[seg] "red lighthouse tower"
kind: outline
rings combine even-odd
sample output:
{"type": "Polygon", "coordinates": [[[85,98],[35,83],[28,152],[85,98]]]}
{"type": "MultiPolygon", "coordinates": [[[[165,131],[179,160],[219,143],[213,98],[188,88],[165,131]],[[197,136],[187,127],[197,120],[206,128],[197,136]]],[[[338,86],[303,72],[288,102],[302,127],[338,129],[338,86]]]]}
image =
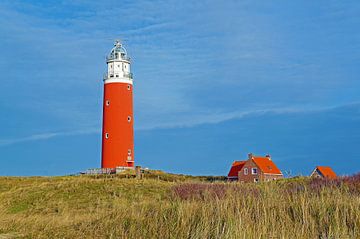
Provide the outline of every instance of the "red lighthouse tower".
{"type": "Polygon", "coordinates": [[[107,72],[104,76],[104,88],[103,111],[102,149],[102,168],[130,167],[134,167],[134,151],[133,128],[133,78],[130,69],[130,59],[127,54],[126,50],[122,45],[120,41],[116,41],[113,48],[107,58],[107,72]]]}

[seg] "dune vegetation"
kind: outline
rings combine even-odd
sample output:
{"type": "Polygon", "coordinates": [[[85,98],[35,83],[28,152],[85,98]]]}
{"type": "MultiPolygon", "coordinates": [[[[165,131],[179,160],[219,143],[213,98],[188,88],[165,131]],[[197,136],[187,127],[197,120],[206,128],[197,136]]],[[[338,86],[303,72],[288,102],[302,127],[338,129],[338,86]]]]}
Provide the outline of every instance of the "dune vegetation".
{"type": "Polygon", "coordinates": [[[250,184],[231,183],[216,180],[221,178],[181,176],[156,172],[137,180],[131,175],[85,176],[45,177],[0,177],[0,238],[360,238],[360,175],[331,181],[302,178],[286,179],[268,183],[250,184]]]}

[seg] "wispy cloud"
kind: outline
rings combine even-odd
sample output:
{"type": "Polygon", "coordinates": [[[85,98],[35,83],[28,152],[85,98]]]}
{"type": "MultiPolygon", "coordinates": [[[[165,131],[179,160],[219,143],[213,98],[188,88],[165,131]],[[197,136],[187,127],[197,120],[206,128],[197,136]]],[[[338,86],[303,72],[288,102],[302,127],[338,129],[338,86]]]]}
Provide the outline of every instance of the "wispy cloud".
{"type": "MultiPolygon", "coordinates": [[[[340,70],[333,57],[322,54],[319,60],[319,49],[323,44],[318,41],[333,31],[329,27],[319,32],[309,23],[310,34],[290,30],[299,25],[296,17],[286,20],[288,11],[271,4],[252,4],[248,1],[223,3],[208,1],[196,3],[173,1],[126,1],[120,6],[110,0],[99,3],[88,3],[82,0],[72,1],[66,0],[47,9],[41,3],[13,4],[11,0],[0,9],[0,34],[6,36],[8,45],[1,49],[5,83],[0,90],[5,100],[1,103],[9,107],[26,107],[33,111],[39,111],[60,120],[67,126],[91,125],[99,121],[101,105],[101,74],[105,67],[103,57],[108,51],[109,38],[123,37],[128,40],[128,49],[134,60],[134,68],[136,86],[135,105],[139,128],[148,128],[148,118],[157,118],[159,125],[172,124],[168,121],[184,124],[183,118],[174,119],[173,114],[186,114],[189,120],[201,118],[213,110],[221,115],[233,115],[225,112],[244,112],[250,103],[257,110],[265,103],[271,102],[275,105],[285,105],[290,108],[297,104],[319,102],[319,105],[331,105],[350,88],[356,89],[359,84],[353,69],[340,70]],[[18,64],[19,58],[13,58],[14,54],[22,55],[21,59],[32,64],[18,64]],[[25,87],[13,90],[15,81],[25,87]],[[19,76],[18,71],[26,72],[30,78],[19,76]],[[308,36],[321,34],[317,37],[309,40],[308,36]],[[13,65],[18,65],[15,72],[13,65]],[[332,59],[331,65],[327,59],[332,59]]],[[[326,54],[345,48],[343,43],[340,47],[326,49],[326,54]]],[[[342,29],[340,22],[331,27],[342,29]]],[[[344,39],[335,35],[332,41],[344,39]]],[[[299,8],[300,19],[309,19],[303,17],[299,8]]],[[[346,34],[349,38],[356,39],[352,35],[346,34]]],[[[291,4],[284,6],[292,10],[291,4]]],[[[319,22],[319,27],[327,23],[319,22]]]]}
{"type": "MultiPolygon", "coordinates": [[[[305,107],[291,108],[277,108],[246,111],[222,112],[224,113],[215,112],[200,114],[189,119],[183,120],[184,121],[178,120],[173,122],[161,123],[159,124],[155,123],[150,125],[137,127],[134,129],[137,131],[143,131],[164,129],[187,128],[197,127],[206,124],[217,124],[231,120],[237,120],[248,117],[248,118],[255,117],[261,117],[267,114],[275,115],[292,114],[305,114],[318,113],[332,111],[336,111],[340,109],[344,109],[349,107],[356,110],[360,113],[360,103],[354,101],[354,103],[345,105],[314,108],[305,107]]],[[[18,138],[0,139],[0,146],[4,146],[34,141],[48,140],[57,137],[62,137],[78,135],[98,134],[102,133],[100,129],[95,127],[81,130],[57,132],[50,132],[32,135],[18,138]]],[[[359,114],[355,114],[354,117],[359,117],[359,114]]]]}
{"type": "Polygon", "coordinates": [[[57,137],[71,136],[78,135],[99,134],[100,130],[96,128],[90,128],[88,129],[72,131],[56,132],[52,132],[37,134],[32,135],[24,137],[17,138],[1,139],[0,140],[0,146],[5,146],[10,145],[27,142],[35,141],[48,140],[57,137]]]}
{"type": "MultiPolygon", "coordinates": [[[[216,124],[231,120],[236,120],[248,117],[261,117],[267,114],[275,115],[292,114],[308,114],[326,112],[333,111],[337,111],[343,109],[350,108],[356,112],[360,112],[360,102],[354,102],[349,104],[343,105],[330,106],[318,107],[304,106],[292,107],[270,108],[254,110],[243,111],[221,112],[211,112],[195,115],[189,117],[178,119],[176,121],[149,125],[144,127],[137,128],[137,130],[150,130],[159,129],[182,128],[189,128],[198,126],[206,124],[216,124]]],[[[353,117],[359,117],[360,114],[356,113],[353,117]]]]}
{"type": "Polygon", "coordinates": [[[351,7],[351,14],[342,15],[348,7],[340,4],[329,13],[316,3],[291,3],[277,4],[267,3],[255,4],[251,1],[231,1],[227,2],[207,1],[192,2],[182,1],[125,1],[119,6],[116,1],[107,0],[96,3],[82,0],[49,3],[50,8],[36,1],[25,4],[8,0],[0,3],[0,25],[1,45],[0,68],[3,72],[0,93],[0,107],[6,117],[0,119],[3,129],[12,124],[22,124],[21,113],[25,111],[33,117],[27,126],[39,130],[43,122],[47,122],[50,128],[86,128],[81,130],[68,132],[48,132],[17,138],[0,139],[0,146],[50,139],[72,135],[100,133],[100,128],[87,128],[101,123],[102,72],[105,68],[104,56],[112,45],[111,38],[124,37],[132,57],[135,76],[135,130],[148,130],[170,128],[193,127],[205,124],[216,124],[230,120],[248,117],[258,117],[268,114],[290,114],[329,110],[335,108],[322,106],[359,100],[358,90],[360,85],[358,78],[359,35],[352,31],[359,22],[358,7],[351,7]],[[335,11],[340,18],[334,18],[335,11]]]}

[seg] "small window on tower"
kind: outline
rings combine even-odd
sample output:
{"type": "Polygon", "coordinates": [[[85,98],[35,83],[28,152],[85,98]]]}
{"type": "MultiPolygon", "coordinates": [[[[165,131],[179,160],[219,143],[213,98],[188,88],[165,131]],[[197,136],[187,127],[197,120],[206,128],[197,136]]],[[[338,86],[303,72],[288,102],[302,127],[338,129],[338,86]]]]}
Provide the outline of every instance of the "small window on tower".
{"type": "Polygon", "coordinates": [[[131,153],[131,149],[128,149],[128,154],[130,157],[131,153]]]}
{"type": "Polygon", "coordinates": [[[131,88],[131,86],[129,85],[127,85],[127,89],[130,90],[131,88]]]}
{"type": "Polygon", "coordinates": [[[106,106],[109,106],[110,104],[110,100],[106,100],[106,106]]]}
{"type": "Polygon", "coordinates": [[[131,120],[131,116],[128,116],[127,119],[129,123],[131,120]]]}
{"type": "Polygon", "coordinates": [[[119,75],[116,75],[116,77],[119,77],[119,75]]]}
{"type": "Polygon", "coordinates": [[[109,137],[109,133],[106,133],[105,136],[106,139],[110,138],[109,137]]]}

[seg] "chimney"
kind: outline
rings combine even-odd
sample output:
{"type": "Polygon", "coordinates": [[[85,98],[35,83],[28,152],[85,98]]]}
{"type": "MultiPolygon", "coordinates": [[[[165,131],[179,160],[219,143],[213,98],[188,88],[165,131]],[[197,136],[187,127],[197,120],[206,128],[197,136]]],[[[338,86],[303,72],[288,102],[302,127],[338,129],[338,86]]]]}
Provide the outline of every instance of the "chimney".
{"type": "Polygon", "coordinates": [[[265,157],[269,159],[270,161],[271,159],[271,158],[270,154],[267,154],[265,157]]]}
{"type": "Polygon", "coordinates": [[[251,153],[248,154],[248,159],[251,160],[253,159],[253,154],[251,153]]]}

